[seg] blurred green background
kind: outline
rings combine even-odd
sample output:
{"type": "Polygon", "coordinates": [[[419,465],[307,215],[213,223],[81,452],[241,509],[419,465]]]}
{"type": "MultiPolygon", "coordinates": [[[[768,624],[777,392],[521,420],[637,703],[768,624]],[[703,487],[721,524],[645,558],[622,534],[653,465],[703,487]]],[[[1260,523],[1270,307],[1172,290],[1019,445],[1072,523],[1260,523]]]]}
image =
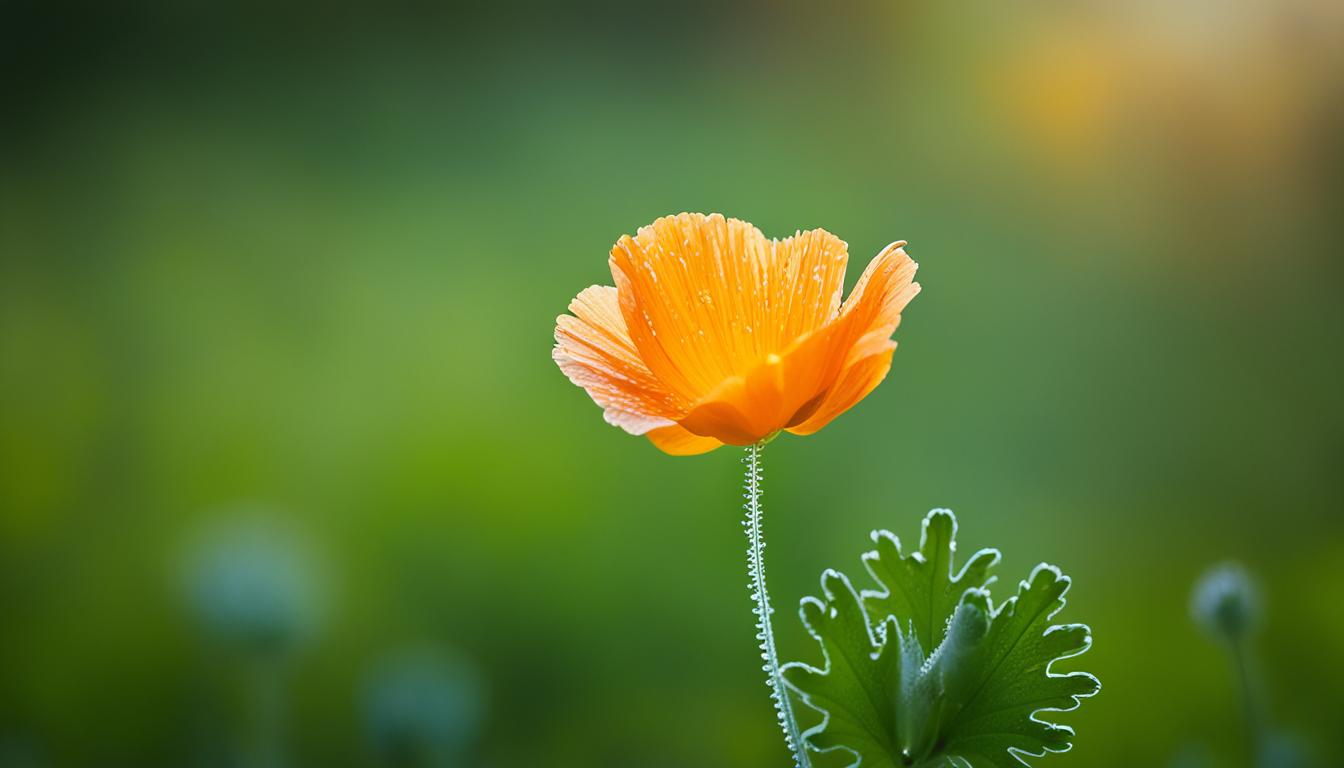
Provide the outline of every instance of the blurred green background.
{"type": "Polygon", "coordinates": [[[610,426],[549,359],[554,318],[582,287],[609,282],[605,254],[617,237],[670,212],[717,211],[752,221],[773,237],[824,226],[851,244],[851,278],[889,240],[908,239],[925,290],[906,312],[891,376],[873,395],[814,438],[781,437],[766,452],[768,563],[785,658],[816,658],[792,609],[829,565],[857,576],[869,529],[886,526],[909,540],[927,509],[947,505],[961,517],[961,552],[997,545],[1008,586],[1046,559],[1076,579],[1064,620],[1091,623],[1096,647],[1076,663],[1103,679],[1103,693],[1063,719],[1079,731],[1074,750],[1043,765],[1249,765],[1236,687],[1223,654],[1188,619],[1189,586],[1211,562],[1236,558],[1260,578],[1268,609],[1258,650],[1276,721],[1325,766],[1344,764],[1344,301],[1344,13],[1330,0],[1068,4],[715,3],[534,5],[509,3],[276,6],[268,3],[0,4],[0,670],[0,765],[361,765],[402,760],[478,766],[784,766],[786,759],[752,643],[735,449],[675,460],[610,426]]]}

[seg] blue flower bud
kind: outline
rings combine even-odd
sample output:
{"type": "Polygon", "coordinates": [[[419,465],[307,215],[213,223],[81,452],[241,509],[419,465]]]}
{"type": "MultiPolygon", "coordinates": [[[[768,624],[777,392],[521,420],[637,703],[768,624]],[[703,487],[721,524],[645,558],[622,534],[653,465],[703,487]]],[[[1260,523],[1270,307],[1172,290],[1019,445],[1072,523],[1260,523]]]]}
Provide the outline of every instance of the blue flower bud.
{"type": "Polygon", "coordinates": [[[304,549],[280,527],[266,523],[234,520],[206,531],[189,551],[185,564],[185,585],[189,609],[203,632],[212,641],[234,652],[266,656],[284,655],[314,634],[320,613],[318,579],[304,549]]]}
{"type": "Polygon", "coordinates": [[[1229,642],[1238,642],[1257,627],[1261,614],[1261,604],[1258,589],[1243,567],[1235,563],[1222,563],[1208,570],[1195,584],[1191,599],[1191,613],[1195,622],[1216,638],[1229,642]]]}
{"type": "Polygon", "coordinates": [[[381,764],[393,766],[443,766],[455,764],[477,734],[483,715],[484,684],[473,663],[458,655],[434,650],[416,650],[399,653],[382,661],[374,669],[364,690],[364,720],[371,749],[381,764]]]}

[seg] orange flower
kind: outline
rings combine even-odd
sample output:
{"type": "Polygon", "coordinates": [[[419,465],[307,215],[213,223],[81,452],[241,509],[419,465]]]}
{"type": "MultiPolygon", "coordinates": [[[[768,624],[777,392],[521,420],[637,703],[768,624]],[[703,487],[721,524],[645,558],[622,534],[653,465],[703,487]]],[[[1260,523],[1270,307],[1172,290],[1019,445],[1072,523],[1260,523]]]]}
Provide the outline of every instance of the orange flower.
{"type": "Polygon", "coordinates": [[[841,305],[848,244],[819,228],[782,240],[770,240],[747,221],[687,213],[661,218],[615,244],[608,260],[616,287],[592,286],[581,292],[557,320],[553,356],[563,372],[605,410],[605,420],[635,435],[644,434],[664,452],[676,455],[699,454],[726,444],[749,446],[784,430],[801,435],[814,433],[866,396],[885,378],[896,345],[891,339],[905,305],[920,291],[913,279],[917,266],[896,241],[873,259],[846,301],[841,305]]]}

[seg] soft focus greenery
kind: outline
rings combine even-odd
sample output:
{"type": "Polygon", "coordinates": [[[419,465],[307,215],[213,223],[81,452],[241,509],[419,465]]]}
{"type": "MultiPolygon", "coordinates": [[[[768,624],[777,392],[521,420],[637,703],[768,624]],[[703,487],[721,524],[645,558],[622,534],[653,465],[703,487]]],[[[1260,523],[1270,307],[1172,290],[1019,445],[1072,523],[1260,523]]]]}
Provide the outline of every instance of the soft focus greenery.
{"type": "Polygon", "coordinates": [[[850,281],[886,242],[908,239],[924,290],[905,313],[891,375],[870,397],[814,437],[776,439],[765,456],[767,560],[783,658],[815,653],[792,607],[874,527],[906,531],[931,507],[956,509],[965,550],[1001,547],[1006,575],[1048,560],[1073,576],[1069,613],[1088,620],[1097,642],[1085,662],[1107,688],[1066,720],[1080,733],[1075,748],[1045,765],[1151,766],[1206,752],[1221,766],[1250,765],[1246,725],[1224,654],[1189,620],[1189,587],[1210,562],[1235,558],[1260,580],[1265,619],[1256,643],[1273,721],[1328,765],[1344,764],[1344,536],[1342,336],[1343,46],[1335,3],[1136,4],[1084,10],[990,4],[711,4],[647,7],[591,1],[576,7],[481,4],[440,8],[148,3],[130,6],[0,5],[7,102],[0,148],[0,763],[19,765],[357,765],[415,759],[451,747],[464,766],[769,766],[788,760],[762,684],[743,574],[738,450],[676,460],[615,429],[549,359],[554,318],[582,287],[609,282],[605,253],[618,236],[677,210],[718,211],[752,221],[773,237],[820,225],[850,243],[850,281]],[[462,702],[478,732],[417,713],[407,729],[370,722],[379,668],[424,647],[453,662],[447,690],[387,694],[391,702],[462,702]],[[220,587],[190,581],[203,540],[235,525],[283,531],[294,562],[215,571],[220,587]],[[230,607],[297,572],[300,617],[230,607]],[[246,616],[251,644],[199,617],[246,616]]]}

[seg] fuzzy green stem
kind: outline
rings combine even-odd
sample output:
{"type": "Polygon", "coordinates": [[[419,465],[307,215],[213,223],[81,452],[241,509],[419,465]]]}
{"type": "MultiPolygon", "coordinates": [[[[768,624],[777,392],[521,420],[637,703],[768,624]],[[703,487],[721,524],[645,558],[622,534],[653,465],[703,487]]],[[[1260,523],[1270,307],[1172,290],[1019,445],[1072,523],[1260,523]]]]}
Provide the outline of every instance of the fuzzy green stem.
{"type": "Polygon", "coordinates": [[[248,768],[282,768],[285,764],[283,745],[283,728],[285,696],[282,664],[278,659],[269,658],[251,661],[243,672],[243,685],[245,729],[240,735],[237,764],[248,768]]]}
{"type": "Polygon", "coordinates": [[[745,519],[743,523],[749,541],[748,556],[749,585],[755,606],[752,611],[757,617],[756,627],[763,667],[775,706],[777,719],[784,733],[787,745],[793,755],[795,768],[810,768],[810,762],[781,673],[772,625],[773,611],[766,586],[763,551],[765,544],[762,528],[763,511],[760,502],[762,473],[760,457],[765,443],[751,445],[744,461],[747,467],[745,485],[745,519]]]}
{"type": "Polygon", "coordinates": [[[1247,638],[1234,639],[1230,649],[1242,696],[1242,702],[1253,754],[1259,756],[1264,748],[1266,731],[1263,704],[1260,700],[1260,689],[1253,670],[1247,638]]]}

